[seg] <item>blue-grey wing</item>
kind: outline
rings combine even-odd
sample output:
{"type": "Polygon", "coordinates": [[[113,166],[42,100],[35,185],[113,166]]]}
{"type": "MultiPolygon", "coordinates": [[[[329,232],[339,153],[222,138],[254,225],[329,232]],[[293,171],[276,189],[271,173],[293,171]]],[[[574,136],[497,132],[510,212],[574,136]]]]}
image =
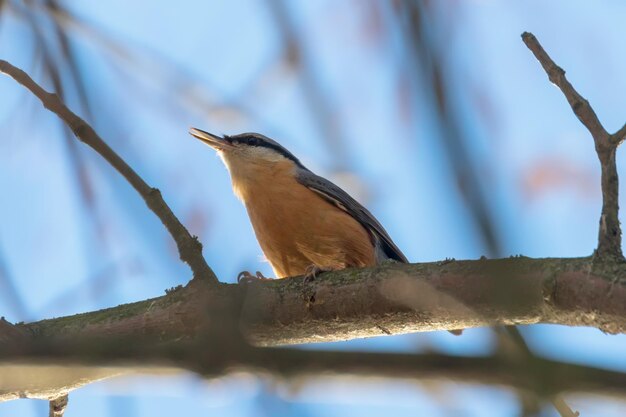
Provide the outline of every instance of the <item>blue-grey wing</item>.
{"type": "Polygon", "coordinates": [[[342,189],[325,178],[316,175],[307,169],[297,168],[296,178],[298,182],[315,192],[327,201],[349,214],[363,226],[368,232],[372,238],[376,249],[377,260],[380,262],[386,259],[393,259],[400,262],[408,263],[407,259],[401,251],[394,243],[391,238],[382,226],[369,211],[342,189]]]}

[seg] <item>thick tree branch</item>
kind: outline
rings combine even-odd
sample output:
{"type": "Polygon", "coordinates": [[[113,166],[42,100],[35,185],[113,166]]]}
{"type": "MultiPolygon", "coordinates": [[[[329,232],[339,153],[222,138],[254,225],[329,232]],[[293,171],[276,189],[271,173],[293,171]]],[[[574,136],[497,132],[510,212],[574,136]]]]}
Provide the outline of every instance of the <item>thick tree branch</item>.
{"type": "Polygon", "coordinates": [[[554,259],[534,259],[518,257],[498,260],[459,261],[419,264],[389,264],[374,268],[346,270],[323,274],[311,283],[303,283],[299,277],[246,285],[224,284],[209,286],[196,283],[158,298],[99,311],[15,326],[36,336],[46,337],[53,335],[71,338],[80,336],[97,335],[104,338],[131,335],[150,335],[162,341],[194,336],[202,319],[207,313],[207,306],[211,306],[210,315],[219,318],[221,310],[235,306],[240,313],[240,326],[250,343],[264,346],[348,340],[357,338],[422,331],[445,330],[500,324],[522,324],[549,323],[576,326],[592,326],[609,333],[626,333],[626,265],[610,265],[605,271],[599,262],[590,258],[554,259]]]}
{"type": "Polygon", "coordinates": [[[70,110],[59,98],[56,94],[49,93],[36,83],[32,79],[28,74],[4,60],[0,60],[0,72],[7,74],[34,94],[42,103],[44,107],[54,113],[65,122],[77,138],[95,150],[123,176],[143,198],[147,205],[159,218],[174,239],[178,248],[180,259],[189,265],[193,272],[195,278],[207,280],[214,283],[218,282],[217,278],[202,256],[202,246],[196,237],[191,235],[174,214],[163,199],[159,190],[151,187],[117,154],[102,140],[92,127],[70,110]]]}
{"type": "Polygon", "coordinates": [[[508,386],[540,396],[553,396],[561,392],[593,392],[605,394],[626,394],[626,373],[616,372],[533,357],[524,360],[508,355],[497,355],[486,357],[460,357],[437,354],[405,354],[317,351],[283,348],[264,348],[251,346],[245,342],[238,331],[238,319],[236,309],[225,307],[217,321],[207,314],[203,317],[194,338],[158,343],[153,337],[136,334],[102,337],[92,335],[61,339],[54,337],[35,337],[19,346],[0,346],[0,401],[15,398],[19,395],[30,397],[56,397],[92,380],[119,374],[120,368],[128,372],[148,371],[167,372],[174,368],[191,370],[207,377],[216,377],[235,370],[264,371],[281,378],[295,378],[334,374],[403,378],[414,381],[451,379],[457,381],[508,386]],[[67,372],[73,377],[73,384],[68,386],[67,372]]]}
{"type": "Polygon", "coordinates": [[[531,50],[542,66],[548,76],[550,81],[558,87],[565,96],[576,116],[592,135],[601,166],[601,187],[603,199],[603,203],[599,229],[597,256],[618,261],[624,261],[621,246],[621,228],[618,217],[619,208],[618,203],[618,179],[615,156],[617,147],[624,139],[626,135],[626,125],[612,136],[604,128],[587,100],[578,93],[565,77],[565,71],[554,63],[533,34],[524,31],[522,38],[527,47],[531,50]]]}

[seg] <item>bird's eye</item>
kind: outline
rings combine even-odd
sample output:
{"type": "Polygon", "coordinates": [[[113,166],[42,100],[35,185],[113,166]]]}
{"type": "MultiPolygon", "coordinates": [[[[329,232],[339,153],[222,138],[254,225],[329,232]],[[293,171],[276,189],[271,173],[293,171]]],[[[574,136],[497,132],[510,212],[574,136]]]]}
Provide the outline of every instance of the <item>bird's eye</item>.
{"type": "Polygon", "coordinates": [[[259,143],[258,139],[256,138],[250,138],[249,141],[249,145],[253,146],[257,146],[259,143]]]}

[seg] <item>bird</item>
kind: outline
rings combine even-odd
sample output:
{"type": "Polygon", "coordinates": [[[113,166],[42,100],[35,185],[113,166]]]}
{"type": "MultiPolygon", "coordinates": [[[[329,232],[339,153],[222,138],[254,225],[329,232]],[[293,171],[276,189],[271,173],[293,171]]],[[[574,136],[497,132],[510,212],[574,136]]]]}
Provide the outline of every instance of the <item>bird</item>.
{"type": "MultiPolygon", "coordinates": [[[[230,174],[234,194],[243,202],[260,246],[276,277],[281,278],[303,275],[307,279],[314,279],[320,273],[352,267],[366,267],[378,265],[388,260],[404,263],[409,262],[380,223],[367,209],[337,185],[306,168],[291,152],[277,142],[259,133],[243,133],[235,135],[216,135],[197,128],[190,128],[190,134],[215,150],[226,166],[230,174]]],[[[245,270],[238,277],[238,282],[267,278],[257,271],[256,276],[245,270]]]]}

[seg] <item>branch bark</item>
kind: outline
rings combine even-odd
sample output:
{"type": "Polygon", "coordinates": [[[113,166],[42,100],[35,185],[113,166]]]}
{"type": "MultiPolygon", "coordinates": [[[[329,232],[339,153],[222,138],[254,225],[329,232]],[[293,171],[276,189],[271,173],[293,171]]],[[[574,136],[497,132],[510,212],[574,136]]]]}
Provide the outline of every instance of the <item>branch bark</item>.
{"type": "Polygon", "coordinates": [[[558,396],[551,402],[562,417],[579,417],[580,413],[571,409],[570,407],[564,400],[561,396],[558,396]]]}
{"type": "MultiPolygon", "coordinates": [[[[127,346],[138,347],[138,335],[164,342],[197,338],[204,322],[220,323],[227,330],[242,329],[247,339],[256,344],[269,345],[342,340],[371,336],[460,328],[501,323],[511,324],[552,323],[595,326],[610,332],[626,332],[626,267],[618,267],[602,272],[598,266],[592,269],[592,259],[548,259],[538,260],[518,257],[509,259],[435,263],[418,265],[388,264],[378,268],[345,270],[321,275],[315,282],[304,284],[299,277],[270,282],[260,282],[245,286],[226,284],[210,287],[196,283],[160,298],[92,313],[18,326],[38,338],[61,337],[76,347],[76,340],[82,337],[94,337],[120,347],[122,352],[107,351],[108,359],[132,361],[151,357],[145,349],[129,354],[127,346]],[[237,322],[229,322],[232,309],[236,310],[237,322]]],[[[176,343],[168,348],[169,355],[189,360],[177,365],[197,372],[215,374],[215,368],[231,366],[266,370],[275,374],[337,372],[413,378],[453,378],[458,380],[509,385],[530,390],[544,390],[546,378],[564,384],[541,393],[547,396],[563,390],[580,389],[598,389],[597,382],[589,383],[557,369],[566,364],[553,365],[532,357],[506,362],[492,358],[466,362],[441,356],[373,356],[351,353],[335,353],[340,356],[280,349],[267,351],[252,347],[239,351],[222,332],[203,339],[201,353],[182,350],[176,343]],[[541,378],[517,374],[519,368],[540,369],[546,372],[541,378]]],[[[103,349],[98,344],[77,351],[79,362],[92,360],[103,349]]],[[[620,376],[602,377],[602,390],[618,386],[620,376]]],[[[56,357],[52,348],[40,349],[47,365],[56,357]]],[[[70,353],[66,347],[58,350],[63,358],[70,353]]],[[[159,357],[151,366],[163,363],[165,357],[159,357]]]]}
{"type": "Polygon", "coordinates": [[[18,343],[22,341],[29,336],[23,329],[18,328],[14,325],[5,320],[4,317],[0,317],[0,346],[5,345],[18,343]]]}
{"type": "Polygon", "coordinates": [[[159,298],[85,314],[12,326],[30,337],[30,343],[0,345],[0,400],[28,397],[56,397],[89,382],[124,373],[178,367],[210,376],[220,375],[233,369],[264,370],[281,377],[295,377],[329,372],[409,378],[415,380],[449,378],[462,381],[501,384],[547,396],[563,391],[623,392],[626,386],[626,375],[529,357],[458,358],[439,355],[364,354],[351,352],[314,352],[285,349],[266,349],[247,345],[237,336],[240,328],[247,340],[262,346],[340,340],[362,337],[505,323],[513,324],[549,323],[595,326],[609,332],[626,332],[626,266],[613,264],[605,271],[591,259],[533,259],[518,257],[501,260],[458,261],[424,264],[388,264],[377,268],[344,270],[320,275],[313,283],[303,283],[299,277],[247,285],[221,284],[214,286],[197,281],[159,298]],[[221,330],[206,332],[207,324],[221,330]]]}
{"type": "Polygon", "coordinates": [[[598,238],[598,247],[595,253],[601,258],[622,262],[624,258],[621,247],[621,228],[618,216],[619,209],[618,202],[618,193],[619,189],[616,162],[616,149],[626,136],[626,125],[612,136],[605,130],[588,101],[577,92],[565,76],[565,71],[554,63],[533,34],[524,31],[522,38],[527,47],[531,50],[547,74],[550,81],[562,91],[576,116],[592,135],[601,166],[601,186],[603,201],[598,238]]]}
{"type": "Polygon", "coordinates": [[[67,394],[64,394],[49,401],[49,417],[63,417],[65,411],[67,407],[69,398],[67,394]]]}
{"type": "Polygon", "coordinates": [[[226,284],[211,286],[194,283],[161,297],[94,312],[18,325],[18,329],[38,337],[57,336],[71,338],[94,335],[104,338],[137,334],[151,336],[161,341],[193,337],[206,314],[219,319],[221,312],[236,307],[240,318],[238,325],[251,343],[262,346],[338,341],[366,337],[423,331],[446,330],[500,324],[523,324],[548,323],[575,326],[593,326],[609,333],[626,333],[626,265],[611,265],[605,269],[592,258],[540,259],[517,257],[497,260],[459,261],[418,264],[387,264],[379,267],[338,271],[323,274],[311,283],[304,283],[298,277],[246,285],[226,284]]]}
{"type": "Polygon", "coordinates": [[[617,146],[621,145],[621,144],[625,139],[626,141],[626,124],[624,124],[617,132],[612,135],[612,137],[611,141],[617,146]]]}
{"type": "Polygon", "coordinates": [[[219,281],[202,256],[202,245],[195,236],[192,236],[173,213],[162,197],[159,190],[150,186],[118,155],[102,140],[92,127],[70,110],[59,98],[56,94],[47,92],[32,79],[28,74],[4,60],[0,60],[0,71],[12,78],[31,92],[40,100],[44,107],[57,115],[69,127],[76,137],[96,151],[124,177],[142,197],[151,211],[156,214],[173,238],[178,248],[180,259],[190,266],[195,278],[207,280],[214,283],[219,281]]]}
{"type": "MultiPolygon", "coordinates": [[[[299,334],[297,341],[328,339],[330,334],[312,335],[317,329],[332,328],[335,337],[353,338],[359,335],[398,333],[414,330],[414,325],[429,329],[444,323],[433,323],[431,314],[467,315],[469,308],[458,305],[451,297],[454,286],[465,277],[465,293],[473,286],[484,287],[478,278],[471,284],[468,274],[460,278],[455,266],[433,265],[387,265],[384,270],[350,270],[319,277],[314,284],[303,284],[301,279],[287,279],[276,282],[264,282],[246,287],[222,284],[217,288],[198,282],[158,299],[74,317],[18,326],[32,334],[29,341],[0,347],[0,401],[24,396],[41,398],[56,397],[93,380],[126,372],[148,371],[171,372],[172,367],[194,371],[210,378],[236,370],[265,371],[279,378],[299,378],[331,373],[409,379],[414,381],[450,379],[467,382],[503,385],[547,397],[563,392],[596,392],[606,394],[626,394],[626,374],[532,357],[501,355],[475,358],[457,357],[438,354],[399,354],[319,351],[251,346],[246,340],[264,340],[266,344],[285,343],[285,333],[299,334]],[[359,326],[349,312],[356,308],[370,312],[359,326]],[[397,324],[393,326],[393,314],[379,311],[382,296],[384,306],[396,305],[397,324]],[[308,317],[301,317],[297,323],[289,323],[289,317],[302,309],[309,310],[308,317]],[[419,269],[427,270],[429,277],[409,278],[406,271],[419,275],[419,269]],[[259,313],[265,317],[264,327],[254,327],[259,313]],[[374,281],[379,294],[373,293],[370,281],[374,281]],[[413,286],[411,282],[423,281],[427,285],[413,286]],[[363,294],[357,290],[363,286],[369,289],[363,294]],[[354,301],[347,305],[350,292],[354,301]]],[[[559,294],[548,284],[549,292],[532,295],[528,301],[523,290],[519,306],[501,306],[501,310],[519,311],[517,319],[530,320],[530,310],[548,294],[559,294]]],[[[514,259],[502,261],[487,261],[487,269],[500,270],[527,260],[514,259]]],[[[553,260],[549,260],[557,286],[567,286],[568,271],[560,272],[553,260]]],[[[484,292],[489,298],[502,290],[496,281],[505,277],[487,274],[491,289],[484,292]]],[[[473,303],[477,310],[485,312],[482,303],[491,304],[490,300],[480,298],[473,303]]],[[[512,280],[535,281],[532,277],[522,274],[512,280]]],[[[464,268],[486,262],[465,262],[464,268]]],[[[475,299],[481,288],[465,300],[475,299]]],[[[488,318],[475,318],[475,324],[488,318]]]]}
{"type": "MultiPolygon", "coordinates": [[[[565,77],[565,71],[556,65],[538,41],[535,36],[527,32],[523,32],[522,38],[527,47],[531,50],[540,63],[547,74],[550,81],[562,91],[575,114],[591,134],[595,143],[595,147],[601,166],[601,187],[603,202],[598,235],[598,247],[594,254],[604,261],[621,263],[625,261],[621,247],[621,229],[618,215],[619,211],[618,198],[619,189],[616,162],[616,149],[623,141],[626,135],[626,125],[611,136],[603,127],[589,102],[578,93],[565,77]]],[[[575,416],[579,413],[574,413],[562,399],[558,398],[552,402],[562,416],[575,416]]]]}

